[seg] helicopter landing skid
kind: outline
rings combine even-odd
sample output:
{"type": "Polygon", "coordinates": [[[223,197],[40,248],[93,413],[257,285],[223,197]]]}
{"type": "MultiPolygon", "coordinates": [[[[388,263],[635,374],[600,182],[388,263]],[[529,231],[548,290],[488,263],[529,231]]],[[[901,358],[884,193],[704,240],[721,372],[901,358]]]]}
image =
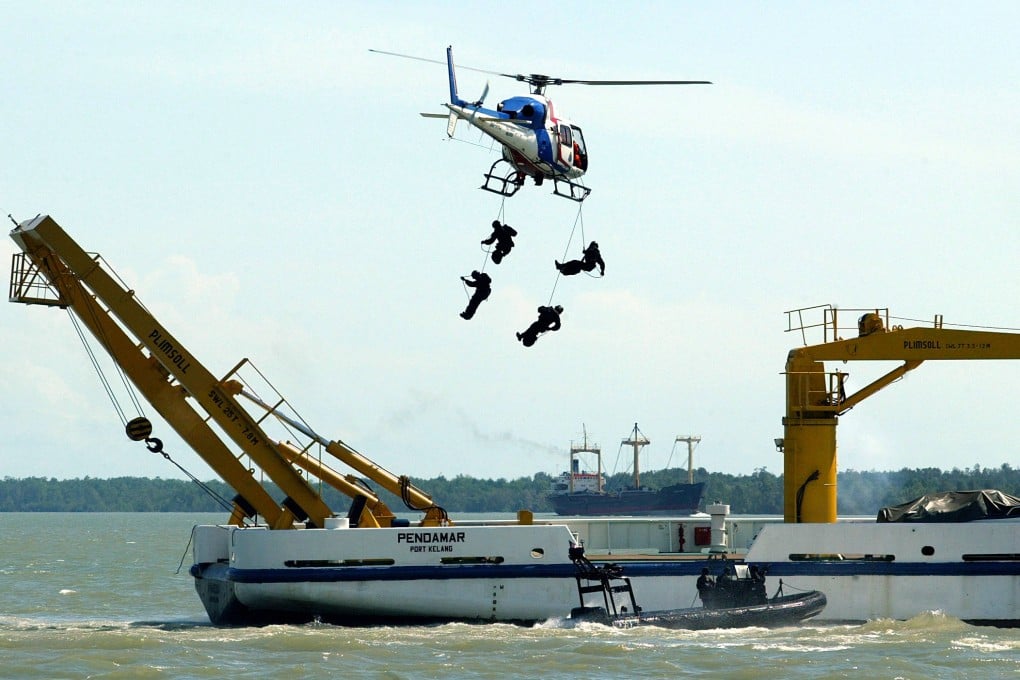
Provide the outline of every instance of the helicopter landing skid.
{"type": "Polygon", "coordinates": [[[496,172],[497,166],[507,161],[500,159],[493,164],[488,172],[484,174],[485,182],[480,188],[487,191],[507,197],[513,196],[523,185],[525,176],[511,166],[511,169],[504,174],[500,174],[496,172]]]}
{"type": "Polygon", "coordinates": [[[580,203],[591,193],[591,189],[567,179],[558,179],[553,177],[554,187],[554,194],[574,201],[580,203]],[[569,190],[569,194],[561,191],[561,184],[565,185],[569,190]]]}

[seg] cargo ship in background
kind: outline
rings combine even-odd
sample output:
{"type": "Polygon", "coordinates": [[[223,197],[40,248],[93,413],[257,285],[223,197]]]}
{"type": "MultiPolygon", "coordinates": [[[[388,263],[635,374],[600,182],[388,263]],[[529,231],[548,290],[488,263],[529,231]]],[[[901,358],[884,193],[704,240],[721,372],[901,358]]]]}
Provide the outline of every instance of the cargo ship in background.
{"type": "Polygon", "coordinates": [[[633,451],[633,486],[615,491],[607,490],[601,459],[601,448],[596,444],[589,444],[585,429],[582,444],[571,444],[569,469],[553,481],[548,498],[557,514],[563,516],[600,516],[691,515],[698,512],[704,489],[704,482],[693,483],[693,448],[701,439],[697,436],[677,437],[676,442],[685,441],[688,446],[688,483],[680,483],[657,489],[642,487],[640,479],[640,450],[650,443],[635,424],[630,436],[621,442],[621,446],[630,446],[633,451]],[[597,462],[595,472],[581,470],[579,454],[593,454],[597,462]]]}

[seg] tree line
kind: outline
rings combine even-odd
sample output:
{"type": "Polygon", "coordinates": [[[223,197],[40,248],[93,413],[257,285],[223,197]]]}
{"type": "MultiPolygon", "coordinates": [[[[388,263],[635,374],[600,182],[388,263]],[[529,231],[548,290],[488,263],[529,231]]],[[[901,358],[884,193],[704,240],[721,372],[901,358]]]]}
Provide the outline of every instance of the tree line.
{"type": "MultiPolygon", "coordinates": [[[[18,479],[7,477],[0,481],[0,512],[207,512],[226,511],[220,503],[232,500],[234,492],[221,481],[205,482],[205,489],[192,482],[175,479],[126,477],[59,480],[36,477],[18,479]]],[[[888,472],[846,470],[838,473],[838,513],[842,515],[875,515],[883,507],[901,504],[928,493],[957,490],[994,489],[1020,497],[1020,470],[1005,464],[997,468],[974,467],[945,471],[935,468],[904,469],[888,472]]],[[[487,480],[463,476],[412,481],[449,512],[510,513],[526,508],[538,513],[553,512],[547,497],[553,478],[544,472],[528,478],[487,480]]],[[[706,483],[702,506],[717,501],[728,503],[733,514],[779,515],[783,513],[783,477],[759,468],[750,475],[731,475],[698,468],[694,474],[695,481],[706,483]]],[[[643,473],[642,480],[651,489],[686,481],[686,474],[673,469],[643,473]]],[[[327,504],[338,513],[345,512],[351,501],[330,487],[320,490],[327,504]]],[[[408,512],[399,497],[369,485],[395,513],[408,512]]],[[[627,472],[607,477],[607,489],[623,489],[632,481],[627,472]]],[[[282,495],[271,483],[266,485],[270,493],[282,502],[282,495]]]]}

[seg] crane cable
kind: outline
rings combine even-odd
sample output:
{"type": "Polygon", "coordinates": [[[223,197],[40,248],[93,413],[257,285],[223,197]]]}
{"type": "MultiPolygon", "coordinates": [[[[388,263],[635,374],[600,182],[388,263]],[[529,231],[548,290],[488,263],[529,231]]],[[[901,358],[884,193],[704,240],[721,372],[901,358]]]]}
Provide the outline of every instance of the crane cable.
{"type": "MultiPolygon", "coordinates": [[[[136,390],[127,378],[125,371],[118,363],[114,362],[116,369],[137,413],[140,417],[132,420],[130,424],[110,382],[105,373],[86,335],[81,327],[81,323],[74,313],[68,308],[67,313],[78,336],[119,418],[127,430],[138,420],[147,420],[136,390]]],[[[219,505],[229,511],[233,509],[233,504],[221,496],[207,484],[203,482],[174,460],[164,451],[161,439],[146,436],[143,440],[149,451],[161,454],[164,458],[175,466],[219,505]]],[[[109,345],[94,308],[90,308],[90,314],[93,318],[95,327],[103,344],[109,345]]],[[[151,431],[151,424],[146,426],[151,431]]]]}
{"type": "MultiPolygon", "coordinates": [[[[127,420],[88,342],[87,337],[81,330],[78,319],[68,310],[69,315],[76,330],[109,396],[122,420],[122,424],[126,424],[127,420]]],[[[114,361],[114,365],[119,375],[123,386],[131,401],[135,411],[138,415],[144,417],[145,413],[141,402],[134,387],[130,382],[120,364],[114,361]]],[[[95,306],[89,305],[88,311],[93,323],[92,327],[96,329],[97,339],[108,348],[111,344],[105,333],[104,328],[95,306]]],[[[111,276],[116,277],[123,287],[128,288],[108,263],[106,266],[111,276]]],[[[97,263],[102,261],[101,256],[97,256],[97,263]]],[[[141,305],[141,300],[135,300],[141,305]]]]}
{"type": "MultiPolygon", "coordinates": [[[[951,323],[944,323],[943,326],[950,326],[956,328],[971,328],[984,330],[1001,331],[1009,331],[1011,332],[1020,331],[1020,328],[995,326],[969,324],[951,323]]],[[[891,320],[916,322],[921,323],[930,323],[931,319],[920,319],[905,317],[901,317],[889,316],[891,320]]]]}
{"type": "MultiPolygon", "coordinates": [[[[128,420],[122,407],[116,396],[112,387],[104,372],[94,351],[81,327],[80,321],[68,308],[67,312],[89,358],[115,410],[123,425],[127,424],[128,420]]],[[[127,378],[122,368],[117,364],[117,371],[126,390],[129,395],[137,413],[141,416],[145,415],[136,393],[127,378]]]]}
{"type": "Polygon", "coordinates": [[[219,494],[206,483],[202,481],[177,462],[173,460],[167,452],[163,450],[162,442],[156,438],[146,438],[147,447],[151,452],[160,454],[166,460],[175,466],[225,510],[229,512],[233,510],[233,503],[219,494]]]}
{"type": "MultiPolygon", "coordinates": [[[[108,378],[105,374],[94,351],[81,327],[81,323],[75,315],[68,308],[67,312],[103,387],[111,401],[115,410],[124,426],[128,427],[128,420],[108,378]]],[[[207,484],[203,482],[174,460],[163,449],[162,441],[158,438],[146,437],[144,440],[149,451],[160,454],[182,472],[194,483],[222,507],[228,511],[232,510],[232,504],[217,493],[207,484]]],[[[144,412],[135,390],[127,379],[125,373],[118,363],[117,370],[135,408],[137,413],[144,418],[144,412]]],[[[102,328],[97,324],[96,328],[102,328]]]]}

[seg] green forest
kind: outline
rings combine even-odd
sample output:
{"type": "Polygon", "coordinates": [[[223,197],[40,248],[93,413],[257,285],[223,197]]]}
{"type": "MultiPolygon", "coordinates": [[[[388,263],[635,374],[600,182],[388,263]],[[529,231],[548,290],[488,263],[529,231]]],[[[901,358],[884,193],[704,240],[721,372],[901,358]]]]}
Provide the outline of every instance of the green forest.
{"type": "MultiPolygon", "coordinates": [[[[229,501],[235,493],[220,481],[207,482],[204,489],[194,482],[174,479],[124,477],[107,479],[90,478],[62,480],[35,477],[18,479],[7,477],[0,481],[0,512],[212,512],[224,510],[221,500],[229,501]]],[[[994,489],[1020,497],[1020,471],[1005,463],[1001,467],[943,470],[933,468],[905,469],[889,472],[843,470],[838,476],[838,514],[843,515],[875,515],[883,507],[907,502],[928,493],[958,490],[994,489]]],[[[543,472],[529,478],[488,480],[462,476],[411,480],[415,485],[430,494],[438,505],[450,512],[506,513],[528,508],[537,513],[553,512],[546,497],[553,477],[543,472]]],[[[694,472],[695,481],[706,483],[702,505],[718,501],[730,504],[732,514],[783,514],[783,477],[761,468],[750,475],[740,476],[709,472],[702,467],[694,472]]],[[[642,483],[653,489],[687,480],[686,474],[671,469],[642,474],[642,483]]],[[[321,490],[326,501],[338,514],[345,512],[351,501],[331,488],[321,490]]],[[[408,512],[398,497],[374,488],[394,513],[408,512]]],[[[608,489],[619,489],[630,483],[630,476],[624,473],[608,477],[608,489]]],[[[266,485],[272,495],[282,500],[281,494],[271,485],[266,485]]]]}

